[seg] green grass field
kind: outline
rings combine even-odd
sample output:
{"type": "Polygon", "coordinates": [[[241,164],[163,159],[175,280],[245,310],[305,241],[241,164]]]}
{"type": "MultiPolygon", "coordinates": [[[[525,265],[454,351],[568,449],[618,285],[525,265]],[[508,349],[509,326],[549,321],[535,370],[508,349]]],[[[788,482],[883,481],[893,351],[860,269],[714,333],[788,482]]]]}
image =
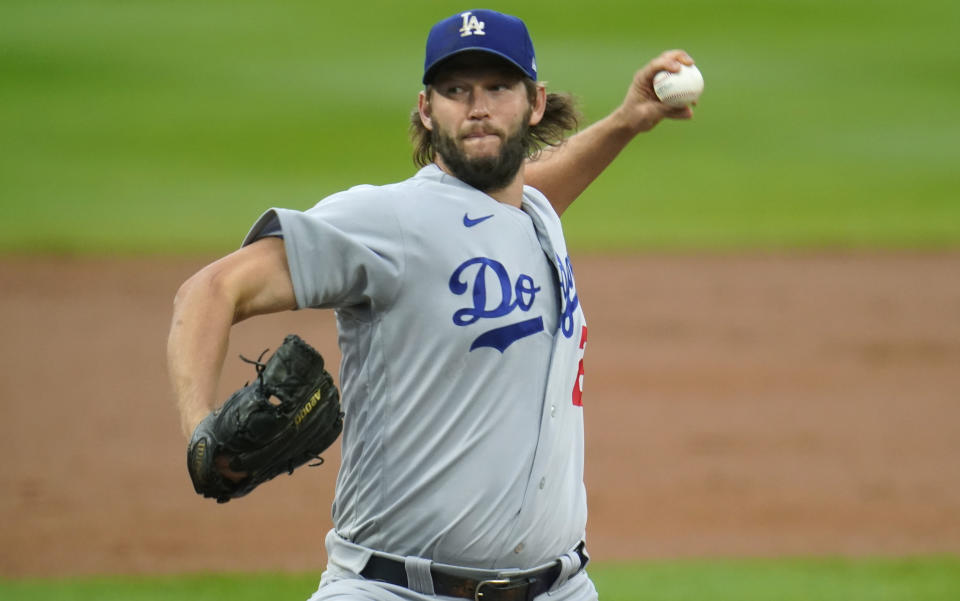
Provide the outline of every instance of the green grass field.
{"type": "MultiPolygon", "coordinates": [[[[960,598],[960,557],[931,557],[929,558],[850,560],[835,559],[648,562],[591,566],[591,574],[602,601],[953,601],[960,598]]],[[[10,601],[209,601],[228,599],[232,601],[287,600],[307,599],[316,587],[319,574],[206,575],[138,578],[94,578],[48,581],[0,581],[0,598],[10,601]]]]}
{"type": "MultiPolygon", "coordinates": [[[[342,3],[242,1],[218,2],[76,0],[71,2],[7,0],[0,23],[0,193],[0,252],[137,253],[222,252],[233,248],[259,213],[270,205],[307,208],[326,195],[357,183],[388,183],[412,174],[405,123],[417,93],[426,26],[463,7],[443,1],[342,3]]],[[[590,121],[617,105],[634,70],[662,49],[684,47],[695,56],[707,82],[694,124],[669,123],[638,139],[564,218],[572,246],[579,249],[834,247],[956,247],[960,242],[959,120],[954,109],[960,104],[960,46],[951,40],[960,20],[960,4],[946,0],[792,0],[694,1],[665,5],[604,1],[560,3],[543,1],[491,4],[523,16],[532,28],[543,80],[577,95],[590,121]]]]}

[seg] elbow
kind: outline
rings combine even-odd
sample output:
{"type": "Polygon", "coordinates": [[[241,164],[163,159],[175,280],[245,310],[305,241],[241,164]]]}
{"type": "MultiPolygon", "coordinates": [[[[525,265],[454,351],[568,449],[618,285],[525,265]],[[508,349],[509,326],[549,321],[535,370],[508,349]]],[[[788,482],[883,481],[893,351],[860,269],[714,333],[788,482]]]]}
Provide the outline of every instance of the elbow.
{"type": "Polygon", "coordinates": [[[238,313],[238,304],[231,292],[229,281],[224,272],[217,263],[212,263],[193,275],[181,284],[174,297],[173,306],[175,315],[204,306],[207,312],[215,307],[219,307],[228,311],[233,315],[233,324],[243,319],[238,313]]]}
{"type": "Polygon", "coordinates": [[[173,301],[174,313],[178,312],[178,309],[181,309],[191,294],[196,285],[195,281],[198,274],[195,274],[182,283],[179,287],[174,297],[173,301]]]}
{"type": "Polygon", "coordinates": [[[175,311],[207,297],[212,296],[217,286],[216,279],[210,271],[210,266],[209,266],[191,276],[181,284],[176,293],[173,302],[175,311]]]}

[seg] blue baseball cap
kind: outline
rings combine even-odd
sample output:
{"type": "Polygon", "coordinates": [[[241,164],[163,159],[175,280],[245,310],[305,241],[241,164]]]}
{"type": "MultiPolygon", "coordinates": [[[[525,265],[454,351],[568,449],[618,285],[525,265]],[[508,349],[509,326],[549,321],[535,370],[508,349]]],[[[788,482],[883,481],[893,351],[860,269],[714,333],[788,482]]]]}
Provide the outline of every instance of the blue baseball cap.
{"type": "Polygon", "coordinates": [[[444,60],[456,54],[467,51],[479,51],[494,54],[510,62],[533,80],[537,80],[537,69],[533,44],[525,25],[521,19],[495,11],[486,9],[477,9],[459,13],[439,22],[432,27],[427,39],[423,83],[427,84],[432,79],[436,67],[444,60]]]}

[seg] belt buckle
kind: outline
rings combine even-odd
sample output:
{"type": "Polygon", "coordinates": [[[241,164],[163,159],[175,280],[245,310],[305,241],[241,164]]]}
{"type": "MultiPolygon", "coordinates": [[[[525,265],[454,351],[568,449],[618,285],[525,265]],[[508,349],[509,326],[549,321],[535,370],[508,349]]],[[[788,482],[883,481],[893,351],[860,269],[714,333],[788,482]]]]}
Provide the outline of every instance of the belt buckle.
{"type": "Polygon", "coordinates": [[[485,601],[483,587],[494,587],[494,590],[503,591],[511,590],[529,585],[530,578],[523,578],[518,580],[504,579],[493,579],[480,581],[477,586],[474,597],[474,601],[485,601]],[[512,586],[509,586],[513,583],[516,583],[512,586]]]}

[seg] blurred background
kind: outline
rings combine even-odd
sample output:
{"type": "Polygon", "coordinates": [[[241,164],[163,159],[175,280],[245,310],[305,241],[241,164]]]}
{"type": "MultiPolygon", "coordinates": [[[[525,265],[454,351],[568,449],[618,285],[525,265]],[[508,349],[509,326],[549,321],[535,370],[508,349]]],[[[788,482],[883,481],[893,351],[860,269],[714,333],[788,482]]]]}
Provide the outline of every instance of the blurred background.
{"type": "MultiPolygon", "coordinates": [[[[11,252],[221,252],[233,248],[247,227],[266,206],[309,207],[327,194],[361,182],[386,184],[413,172],[406,123],[418,91],[426,27],[461,8],[454,2],[262,2],[94,1],[46,2],[7,0],[0,23],[0,129],[0,178],[4,217],[0,224],[0,250],[11,252]]],[[[957,158],[960,49],[952,38],[960,21],[960,9],[950,1],[785,0],[697,1],[664,4],[599,1],[588,2],[532,1],[489,5],[522,16],[533,32],[542,77],[552,89],[574,92],[589,123],[618,105],[635,70],[664,49],[688,49],[705,75],[706,87],[694,124],[666,124],[634,143],[573,209],[565,224],[575,249],[779,247],[944,247],[960,240],[957,158]]]]}
{"type": "MultiPolygon", "coordinates": [[[[664,123],[636,139],[563,217],[591,330],[587,366],[589,537],[603,599],[633,599],[641,587],[650,598],[797,599],[955,599],[960,597],[960,301],[960,44],[960,3],[935,0],[733,0],[654,3],[553,0],[487,4],[525,19],[533,35],[540,73],[550,88],[574,93],[589,124],[619,105],[635,71],[666,48],[684,48],[695,58],[707,84],[692,123],[664,123]],[[831,563],[829,578],[797,557],[896,558],[892,564],[831,563]],[[789,558],[775,565],[652,563],[732,557],[789,558]]],[[[313,574],[321,568],[338,452],[332,450],[325,467],[277,480],[240,503],[217,506],[193,495],[183,464],[183,444],[165,376],[164,349],[173,296],[180,282],[206,263],[236,247],[253,221],[271,205],[303,209],[350,185],[396,182],[414,173],[406,123],[419,91],[425,33],[433,22],[472,7],[446,1],[356,2],[5,0],[0,8],[0,362],[0,483],[0,598],[65,598],[11,579],[98,574],[281,570],[313,574]]],[[[297,312],[238,325],[228,356],[275,347],[287,332],[300,332],[337,365],[336,333],[330,313],[297,312]]],[[[222,394],[251,378],[247,365],[228,359],[222,394]]],[[[106,587],[127,599],[140,598],[111,580],[106,587]]],[[[199,581],[190,581],[183,596],[194,599],[199,581]]]]}

